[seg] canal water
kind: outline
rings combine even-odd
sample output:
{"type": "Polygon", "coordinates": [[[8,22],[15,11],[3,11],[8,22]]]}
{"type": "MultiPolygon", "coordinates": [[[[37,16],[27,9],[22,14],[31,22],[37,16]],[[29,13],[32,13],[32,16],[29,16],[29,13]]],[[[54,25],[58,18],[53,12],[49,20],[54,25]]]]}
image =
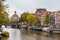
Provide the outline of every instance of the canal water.
{"type": "Polygon", "coordinates": [[[24,29],[19,29],[21,30],[17,29],[9,28],[4,28],[4,31],[8,31],[9,33],[9,38],[6,38],[2,37],[1,40],[60,40],[60,34],[55,34],[44,32],[36,31],[24,29]]]}

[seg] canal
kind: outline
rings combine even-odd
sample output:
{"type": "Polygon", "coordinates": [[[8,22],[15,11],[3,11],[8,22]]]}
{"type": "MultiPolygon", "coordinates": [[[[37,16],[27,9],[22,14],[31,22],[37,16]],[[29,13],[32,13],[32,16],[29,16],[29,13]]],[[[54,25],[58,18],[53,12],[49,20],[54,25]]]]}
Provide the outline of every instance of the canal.
{"type": "Polygon", "coordinates": [[[32,30],[20,29],[21,30],[17,29],[9,28],[5,28],[4,31],[8,31],[9,33],[9,38],[6,38],[2,37],[1,40],[60,40],[60,34],[54,34],[45,32],[35,31],[32,30]]]}

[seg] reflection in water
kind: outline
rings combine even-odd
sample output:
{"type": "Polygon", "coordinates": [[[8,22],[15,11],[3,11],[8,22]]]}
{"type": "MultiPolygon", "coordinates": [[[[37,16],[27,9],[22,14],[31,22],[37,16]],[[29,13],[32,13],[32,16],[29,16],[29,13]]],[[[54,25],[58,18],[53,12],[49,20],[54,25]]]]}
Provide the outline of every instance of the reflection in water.
{"type": "Polygon", "coordinates": [[[31,30],[27,31],[29,30],[22,30],[22,33],[21,31],[23,38],[22,36],[23,40],[60,40],[59,36],[60,38],[60,34],[52,34],[45,32],[35,31],[31,30]]]}
{"type": "Polygon", "coordinates": [[[60,40],[60,34],[52,34],[45,32],[36,31],[23,29],[20,30],[16,29],[8,28],[10,29],[5,28],[7,29],[4,29],[4,31],[8,31],[10,33],[10,37],[8,38],[3,38],[2,36],[2,40],[60,40]]]}
{"type": "MultiPolygon", "coordinates": [[[[8,28],[10,29],[5,28],[4,31],[8,31],[9,33],[9,38],[7,39],[6,40],[18,40],[16,39],[21,40],[20,31],[21,30],[16,29],[8,28]]],[[[6,38],[1,38],[4,40],[5,40],[5,39],[6,38]]]]}

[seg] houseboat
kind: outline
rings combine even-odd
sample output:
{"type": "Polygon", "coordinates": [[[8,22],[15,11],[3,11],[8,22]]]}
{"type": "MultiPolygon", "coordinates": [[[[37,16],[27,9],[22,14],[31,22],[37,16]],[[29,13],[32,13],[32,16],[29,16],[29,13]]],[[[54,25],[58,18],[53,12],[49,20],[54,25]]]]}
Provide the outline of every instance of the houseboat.
{"type": "Polygon", "coordinates": [[[60,27],[58,26],[52,26],[48,29],[50,33],[60,33],[60,27]]]}

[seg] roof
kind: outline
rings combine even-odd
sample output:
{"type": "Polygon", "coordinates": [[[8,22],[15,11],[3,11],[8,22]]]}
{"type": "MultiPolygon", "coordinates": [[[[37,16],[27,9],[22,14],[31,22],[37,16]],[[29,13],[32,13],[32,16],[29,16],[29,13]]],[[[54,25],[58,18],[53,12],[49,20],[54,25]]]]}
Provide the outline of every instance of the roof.
{"type": "Polygon", "coordinates": [[[39,13],[43,11],[43,12],[48,11],[44,8],[39,8],[41,9],[37,9],[35,13],[39,13]]]}
{"type": "Polygon", "coordinates": [[[15,20],[15,16],[18,20],[19,16],[16,14],[16,10],[12,16],[11,15],[11,20],[15,20]]]}

